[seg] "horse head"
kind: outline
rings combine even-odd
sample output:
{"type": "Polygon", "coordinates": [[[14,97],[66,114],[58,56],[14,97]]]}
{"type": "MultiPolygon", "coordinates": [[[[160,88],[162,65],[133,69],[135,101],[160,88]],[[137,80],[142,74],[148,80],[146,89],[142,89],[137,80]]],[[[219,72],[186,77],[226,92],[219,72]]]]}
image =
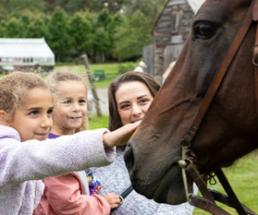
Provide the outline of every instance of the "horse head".
{"type": "MultiPolygon", "coordinates": [[[[159,202],[178,204],[186,201],[181,170],[177,162],[181,159],[181,141],[189,131],[209,87],[225,59],[230,46],[247,15],[248,8],[252,4],[253,0],[226,0],[222,1],[214,0],[206,0],[194,18],[190,35],[174,68],[156,97],[144,119],[129,142],[126,152],[125,158],[133,186],[136,191],[159,202]]],[[[190,147],[194,154],[194,162],[201,173],[208,174],[217,168],[231,165],[237,159],[257,148],[258,134],[258,129],[255,82],[255,68],[252,62],[256,27],[256,23],[252,23],[232,60],[229,65],[227,72],[202,121],[191,143],[190,147]]],[[[189,186],[193,185],[189,181],[189,186]]]]}

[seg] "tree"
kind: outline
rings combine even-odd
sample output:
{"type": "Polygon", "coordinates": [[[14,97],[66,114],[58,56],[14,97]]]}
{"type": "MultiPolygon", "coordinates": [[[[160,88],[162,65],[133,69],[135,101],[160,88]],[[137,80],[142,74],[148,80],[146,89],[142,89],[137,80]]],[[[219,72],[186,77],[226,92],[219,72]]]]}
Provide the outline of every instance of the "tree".
{"type": "Polygon", "coordinates": [[[3,37],[18,37],[29,38],[44,37],[47,41],[54,52],[56,56],[57,61],[62,61],[77,57],[83,53],[87,52],[92,61],[101,61],[117,59],[121,60],[134,59],[140,56],[143,47],[151,41],[152,37],[151,32],[153,24],[161,9],[165,0],[39,0],[35,1],[29,0],[2,0],[0,3],[0,25],[0,35],[3,37]]]}
{"type": "Polygon", "coordinates": [[[160,12],[164,5],[166,0],[131,0],[129,4],[125,4],[123,8],[123,24],[118,27],[114,36],[114,42],[115,40],[113,51],[113,55],[117,57],[119,60],[123,60],[130,59],[141,56],[141,53],[144,46],[149,44],[152,40],[152,29],[155,22],[160,12]]]}
{"type": "Polygon", "coordinates": [[[9,19],[5,21],[4,28],[5,28],[4,37],[8,37],[13,38],[17,37],[17,38],[21,37],[21,38],[25,36],[26,34],[26,29],[23,28],[23,24],[19,18],[15,17],[10,17],[9,19]]]}
{"type": "Polygon", "coordinates": [[[119,27],[118,27],[116,32],[114,36],[114,46],[113,53],[119,60],[123,60],[141,56],[142,48],[146,45],[151,42],[152,38],[151,34],[150,33],[150,25],[149,21],[143,13],[139,11],[137,11],[130,17],[125,17],[123,24],[119,27]]]}
{"type": "Polygon", "coordinates": [[[48,25],[49,21],[48,17],[42,14],[37,14],[37,16],[30,17],[30,21],[26,27],[27,28],[27,32],[26,37],[31,38],[44,38],[47,40],[49,40],[50,37],[48,25]]]}
{"type": "Polygon", "coordinates": [[[92,12],[99,12],[106,8],[108,11],[114,14],[121,10],[124,6],[124,5],[129,4],[131,0],[68,0],[45,0],[48,9],[53,10],[54,10],[55,7],[59,7],[63,9],[68,13],[72,13],[76,12],[80,10],[88,10],[92,12]]]}
{"type": "Polygon", "coordinates": [[[11,15],[16,14],[24,10],[30,10],[43,11],[45,7],[45,1],[43,0],[38,0],[34,1],[30,0],[1,0],[0,3],[0,13],[2,18],[6,17],[7,15],[11,15]]]}
{"type": "Polygon", "coordinates": [[[113,36],[117,27],[121,24],[121,20],[119,15],[114,15],[110,13],[107,9],[104,9],[97,15],[96,20],[95,29],[95,33],[94,48],[97,60],[98,58],[103,62],[107,58],[111,58],[112,56],[112,50],[114,45],[113,36]]]}
{"type": "Polygon", "coordinates": [[[69,33],[69,16],[62,9],[58,8],[53,12],[53,13],[50,19],[49,26],[49,35],[50,33],[49,40],[49,44],[50,46],[53,50],[55,54],[58,61],[62,61],[66,59],[65,58],[69,56],[69,53],[71,49],[72,42],[72,38],[70,34],[69,33]]]}
{"type": "Polygon", "coordinates": [[[122,10],[124,10],[122,9],[128,5],[130,5],[131,1],[132,0],[104,0],[104,6],[112,13],[116,13],[122,10]]]}
{"type": "Polygon", "coordinates": [[[150,23],[154,23],[154,22],[157,18],[160,12],[164,6],[167,0],[131,0],[129,5],[128,3],[124,8],[124,11],[126,16],[130,16],[134,14],[136,11],[140,11],[146,16],[149,21],[150,19],[150,23]]]}
{"type": "Polygon", "coordinates": [[[105,61],[105,57],[106,55],[109,51],[110,46],[110,42],[108,32],[107,33],[103,27],[99,27],[95,30],[93,46],[94,54],[94,60],[99,62],[103,62],[105,61]]]}
{"type": "Polygon", "coordinates": [[[90,19],[90,15],[84,12],[78,12],[71,18],[70,23],[70,28],[69,32],[72,37],[72,43],[73,51],[77,57],[85,53],[91,53],[93,49],[94,38],[93,31],[93,22],[91,18],[90,19]]]}

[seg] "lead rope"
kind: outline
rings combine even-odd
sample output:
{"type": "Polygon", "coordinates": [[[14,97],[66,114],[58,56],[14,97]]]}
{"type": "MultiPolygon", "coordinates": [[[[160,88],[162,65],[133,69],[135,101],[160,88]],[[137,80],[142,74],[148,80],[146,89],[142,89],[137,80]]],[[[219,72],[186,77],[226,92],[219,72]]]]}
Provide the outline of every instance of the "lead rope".
{"type": "Polygon", "coordinates": [[[182,175],[183,182],[184,186],[185,194],[187,201],[189,201],[191,196],[192,196],[192,193],[189,192],[188,181],[187,183],[186,168],[187,166],[186,155],[189,150],[189,147],[187,146],[182,146],[182,151],[181,160],[178,161],[178,165],[180,166],[182,175]]]}
{"type": "Polygon", "coordinates": [[[252,19],[255,23],[256,21],[256,34],[254,47],[253,52],[253,57],[252,62],[255,67],[255,89],[256,101],[256,105],[257,119],[258,121],[258,1],[256,1],[256,2],[253,9],[253,14],[252,19]]]}

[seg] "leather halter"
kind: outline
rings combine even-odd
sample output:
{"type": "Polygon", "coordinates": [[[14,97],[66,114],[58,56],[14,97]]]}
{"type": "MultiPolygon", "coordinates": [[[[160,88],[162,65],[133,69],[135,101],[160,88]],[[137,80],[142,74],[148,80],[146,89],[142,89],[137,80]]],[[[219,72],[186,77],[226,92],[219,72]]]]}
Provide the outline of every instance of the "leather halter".
{"type": "Polygon", "coordinates": [[[216,192],[208,190],[207,186],[192,159],[193,153],[190,148],[193,140],[206,114],[226,75],[228,70],[240,47],[248,31],[253,23],[256,23],[257,27],[252,62],[255,68],[255,88],[257,117],[258,115],[258,23],[258,0],[254,0],[251,4],[242,25],[232,42],[229,48],[222,64],[211,83],[197,113],[189,130],[181,142],[182,150],[182,156],[178,163],[182,170],[183,181],[184,183],[187,200],[193,205],[203,209],[213,214],[226,215],[230,214],[216,205],[214,200],[220,201],[236,209],[239,215],[256,214],[241,204],[234,193],[221,169],[215,170],[215,174],[216,174],[228,195],[226,196],[216,192]],[[195,182],[203,196],[201,197],[193,196],[189,191],[187,185],[187,175],[195,182]]]}

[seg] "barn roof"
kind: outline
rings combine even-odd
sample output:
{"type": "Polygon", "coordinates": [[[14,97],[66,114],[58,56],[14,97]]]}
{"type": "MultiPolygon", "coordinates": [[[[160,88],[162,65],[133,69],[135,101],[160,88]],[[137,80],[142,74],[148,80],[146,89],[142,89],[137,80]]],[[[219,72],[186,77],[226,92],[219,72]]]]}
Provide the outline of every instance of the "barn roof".
{"type": "Polygon", "coordinates": [[[201,6],[205,1],[206,0],[167,0],[162,10],[156,20],[153,27],[152,32],[154,32],[154,30],[158,23],[167,6],[170,4],[186,3],[187,2],[190,6],[194,13],[196,13],[201,6]]]}
{"type": "Polygon", "coordinates": [[[54,55],[52,51],[47,44],[44,38],[34,39],[27,39],[7,38],[0,38],[0,58],[9,58],[20,57],[24,58],[28,57],[39,58],[54,58],[54,55]]]}
{"type": "Polygon", "coordinates": [[[204,2],[206,0],[187,0],[188,3],[194,12],[195,14],[197,12],[200,7],[204,2]]]}

